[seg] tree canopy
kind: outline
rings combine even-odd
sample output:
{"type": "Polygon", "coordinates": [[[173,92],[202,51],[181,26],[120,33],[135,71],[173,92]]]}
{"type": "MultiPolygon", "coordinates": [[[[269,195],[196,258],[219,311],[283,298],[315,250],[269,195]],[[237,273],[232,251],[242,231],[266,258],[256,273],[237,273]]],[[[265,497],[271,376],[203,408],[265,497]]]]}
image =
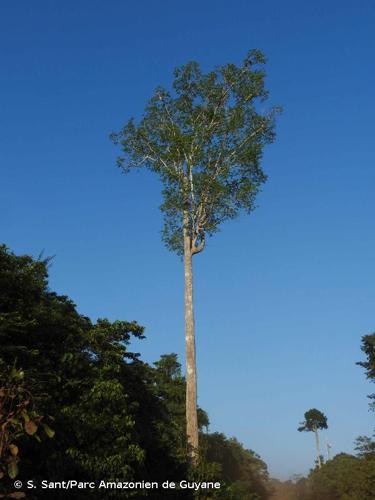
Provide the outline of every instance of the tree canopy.
{"type": "Polygon", "coordinates": [[[162,182],[164,200],[161,208],[164,214],[163,238],[168,248],[182,255],[182,228],[185,223],[192,240],[193,252],[203,250],[205,236],[216,232],[222,222],[237,216],[241,210],[250,211],[254,209],[256,196],[266,177],[260,165],[264,145],[274,140],[274,117],[280,109],[275,107],[266,110],[264,103],[269,95],[264,85],[265,74],[264,70],[265,56],[258,50],[251,50],[241,65],[226,64],[204,74],[197,62],[191,62],[174,70],[173,90],[158,87],[146,107],[143,116],[138,122],[131,118],[120,132],[112,134],[112,140],[121,146],[123,155],[118,159],[118,164],[125,172],[138,167],[145,167],[158,174],[162,182]],[[183,211],[188,211],[188,219],[183,223],[183,211]]]}
{"type": "Polygon", "coordinates": [[[328,429],[327,421],[327,417],[320,411],[314,408],[309,410],[304,414],[305,419],[297,430],[301,432],[305,431],[309,432],[310,431],[315,431],[318,429],[328,429]]]}

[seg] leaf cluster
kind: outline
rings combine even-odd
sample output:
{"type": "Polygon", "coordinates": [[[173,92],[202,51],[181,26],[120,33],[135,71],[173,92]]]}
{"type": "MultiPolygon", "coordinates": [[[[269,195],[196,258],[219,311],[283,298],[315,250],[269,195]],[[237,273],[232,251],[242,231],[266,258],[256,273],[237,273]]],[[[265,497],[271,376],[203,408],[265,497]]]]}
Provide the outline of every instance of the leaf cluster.
{"type": "Polygon", "coordinates": [[[52,438],[55,432],[46,424],[44,417],[37,412],[34,397],[27,388],[25,383],[23,370],[4,366],[2,362],[0,365],[0,378],[2,382],[0,386],[0,480],[7,475],[10,479],[14,479],[18,475],[19,449],[20,442],[29,436],[34,437],[37,441],[41,442],[41,438],[38,432],[41,428],[46,436],[52,438]]]}
{"type": "Polygon", "coordinates": [[[327,417],[320,411],[314,408],[309,410],[304,414],[305,420],[300,425],[299,429],[297,430],[301,432],[305,431],[309,432],[312,431],[316,431],[319,429],[328,429],[327,421],[327,417]]]}
{"type": "MultiPolygon", "coordinates": [[[[375,333],[371,333],[373,334],[362,336],[362,344],[361,349],[366,356],[366,360],[356,363],[360,366],[364,368],[367,378],[374,382],[375,380],[375,333]]],[[[374,401],[371,406],[375,409],[375,393],[368,397],[374,401]]]]}
{"type": "Polygon", "coordinates": [[[125,173],[135,168],[144,167],[159,175],[163,188],[163,202],[161,209],[164,215],[163,239],[170,250],[182,254],[182,232],[185,227],[192,240],[192,250],[200,247],[206,235],[211,235],[218,231],[222,222],[235,217],[242,211],[251,212],[255,207],[255,198],[266,178],[260,164],[264,146],[274,140],[275,115],[281,110],[275,106],[267,110],[264,106],[268,93],[265,87],[264,56],[259,50],[251,50],[241,65],[225,64],[205,74],[197,62],[190,62],[176,69],[171,91],[158,87],[149,101],[140,120],[130,119],[120,132],[112,134],[112,140],[122,148],[122,154],[117,163],[125,173]],[[184,212],[187,217],[184,222],[184,212]]]}

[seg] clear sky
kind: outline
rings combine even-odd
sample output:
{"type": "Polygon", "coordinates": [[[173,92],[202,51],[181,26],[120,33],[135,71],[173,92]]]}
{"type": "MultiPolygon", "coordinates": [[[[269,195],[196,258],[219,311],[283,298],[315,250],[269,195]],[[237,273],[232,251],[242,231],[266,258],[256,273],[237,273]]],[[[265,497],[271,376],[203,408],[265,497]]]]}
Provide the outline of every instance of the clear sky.
{"type": "Polygon", "coordinates": [[[173,68],[190,60],[198,60],[206,70],[225,62],[240,63],[250,47],[262,49],[267,57],[267,81],[272,103],[282,105],[285,111],[278,121],[276,142],[267,149],[262,166],[270,177],[259,199],[258,210],[224,226],[222,232],[209,241],[205,252],[195,258],[199,404],[208,411],[212,430],[234,435],[264,458],[272,475],[285,478],[295,473],[305,473],[314,461],[313,436],[296,432],[305,411],[316,406],[328,415],[329,430],[321,438],[332,443],[334,452],[351,451],[355,436],[372,433],[375,421],[365,396],[375,390],[355,363],[363,358],[360,348],[361,336],[375,330],[374,134],[375,6],[373,0],[262,1],[140,1],[100,0],[35,1],[1,2],[0,11],[0,216],[1,240],[17,253],[55,255],[50,277],[51,288],[72,297],[81,313],[97,318],[136,320],[146,327],[147,340],[135,345],[146,361],[153,362],[163,353],[178,352],[183,363],[183,274],[180,260],[164,248],[161,241],[160,186],[150,173],[123,176],[114,164],[118,152],[107,137],[132,116],[138,117],[156,85],[170,85],[173,68]]]}

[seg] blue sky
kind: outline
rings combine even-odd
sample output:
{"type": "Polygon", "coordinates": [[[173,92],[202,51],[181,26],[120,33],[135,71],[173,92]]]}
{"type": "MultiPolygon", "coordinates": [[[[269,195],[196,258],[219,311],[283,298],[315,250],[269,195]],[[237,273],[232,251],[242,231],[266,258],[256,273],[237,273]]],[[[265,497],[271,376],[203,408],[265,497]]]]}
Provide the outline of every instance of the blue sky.
{"type": "Polygon", "coordinates": [[[183,274],[180,260],[164,248],[161,241],[160,186],[153,176],[140,172],[124,177],[114,164],[118,152],[108,138],[110,133],[118,130],[130,116],[139,117],[155,86],[170,84],[173,68],[190,60],[198,60],[205,70],[226,62],[240,63],[249,48],[260,48],[267,55],[267,81],[271,103],[283,105],[284,112],[278,121],[276,142],[266,150],[263,165],[269,177],[254,213],[224,225],[222,232],[209,241],[205,252],[195,259],[195,286],[200,405],[210,413],[211,430],[233,435],[262,456],[274,476],[286,478],[295,473],[305,473],[314,461],[313,437],[296,431],[305,410],[316,406],[328,415],[329,429],[321,438],[332,443],[334,452],[351,451],[355,436],[372,433],[375,421],[366,397],[374,389],[355,362],[361,360],[360,337],[375,330],[374,202],[374,47],[375,7],[373,1],[264,1],[111,1],[86,0],[22,2],[2,2],[0,9],[0,167],[1,175],[0,214],[1,240],[17,253],[55,255],[50,277],[51,288],[72,297],[83,315],[135,320],[146,326],[147,340],[135,346],[150,363],[166,352],[178,352],[183,363],[183,274]]]}

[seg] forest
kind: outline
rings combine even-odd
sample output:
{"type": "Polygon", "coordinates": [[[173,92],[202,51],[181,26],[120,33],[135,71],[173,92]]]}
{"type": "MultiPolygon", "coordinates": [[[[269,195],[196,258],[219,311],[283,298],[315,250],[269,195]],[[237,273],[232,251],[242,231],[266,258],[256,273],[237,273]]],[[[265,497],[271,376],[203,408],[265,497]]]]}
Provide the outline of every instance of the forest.
{"type": "MultiPolygon", "coordinates": [[[[143,362],[141,354],[132,351],[131,342],[135,338],[147,340],[141,323],[100,319],[94,324],[86,317],[81,315],[69,297],[57,294],[48,287],[48,269],[54,263],[47,259],[15,254],[3,244],[0,248],[0,381],[0,424],[1,428],[0,467],[2,498],[75,498],[218,498],[238,500],[288,499],[317,500],[357,500],[373,498],[375,479],[375,442],[369,437],[358,437],[355,455],[340,453],[319,467],[315,463],[308,476],[284,482],[269,477],[266,464],[254,450],[247,449],[234,437],[209,432],[209,417],[202,407],[198,409],[200,441],[199,463],[193,468],[186,456],[185,411],[185,382],[176,353],[167,353],[151,365],[143,362]],[[62,478],[98,483],[104,481],[157,482],[159,486],[165,481],[175,482],[177,489],[93,489],[89,491],[72,488],[68,493],[62,489],[24,489],[17,491],[13,486],[15,479],[25,483],[32,478],[35,485],[41,485],[42,481],[61,482],[62,478]],[[178,488],[182,479],[192,485],[204,482],[220,482],[220,489],[178,488]]],[[[362,338],[363,360],[359,362],[370,380],[375,380],[375,333],[362,338]]]]}

